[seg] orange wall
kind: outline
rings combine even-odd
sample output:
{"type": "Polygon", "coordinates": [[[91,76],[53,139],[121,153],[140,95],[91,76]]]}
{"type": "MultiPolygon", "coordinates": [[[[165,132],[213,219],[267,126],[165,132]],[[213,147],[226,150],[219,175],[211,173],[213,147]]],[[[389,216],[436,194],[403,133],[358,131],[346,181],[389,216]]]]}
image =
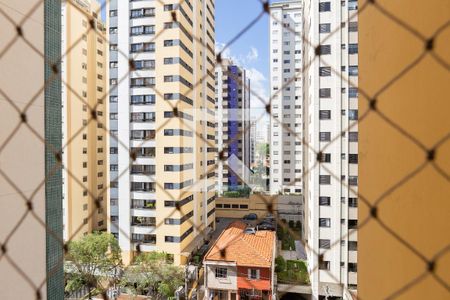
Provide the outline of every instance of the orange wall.
{"type": "MultiPolygon", "coordinates": [[[[267,290],[271,290],[271,283],[270,279],[271,277],[271,273],[269,268],[259,268],[260,272],[260,278],[262,279],[256,280],[248,280],[248,267],[242,267],[238,266],[237,269],[238,274],[237,281],[237,285],[238,289],[248,289],[267,290]]],[[[258,269],[253,267],[250,269],[258,269]]]]}
{"type": "MultiPolygon", "coordinates": [[[[371,111],[359,125],[359,179],[360,185],[359,224],[363,224],[369,216],[369,208],[361,198],[367,199],[372,207],[383,196],[377,207],[379,221],[373,218],[358,231],[358,296],[365,300],[386,298],[393,295],[398,299],[449,299],[450,269],[450,178],[450,72],[435,60],[430,53],[426,53],[417,65],[407,71],[377,97],[377,108],[383,115],[371,111]],[[426,161],[426,149],[432,149],[439,141],[443,141],[436,149],[434,163],[441,169],[442,175],[431,163],[426,161]],[[427,271],[427,261],[436,261],[433,273],[427,271]],[[424,150],[413,142],[411,137],[423,144],[424,150]],[[410,137],[396,129],[395,125],[401,127],[410,137]],[[393,121],[396,125],[389,124],[382,115],[393,121]],[[443,284],[439,283],[435,276],[441,279],[443,284]]],[[[425,43],[370,4],[359,16],[359,59],[360,89],[372,97],[387,83],[424,53],[425,43]]],[[[377,4],[425,37],[431,37],[436,30],[450,20],[450,0],[418,0],[398,1],[376,0],[377,4]]],[[[448,66],[450,62],[450,28],[448,24],[434,40],[434,51],[448,66]]],[[[367,101],[360,92],[359,116],[364,115],[368,108],[367,101]]],[[[364,1],[360,1],[359,6],[363,6],[364,1]]]]}

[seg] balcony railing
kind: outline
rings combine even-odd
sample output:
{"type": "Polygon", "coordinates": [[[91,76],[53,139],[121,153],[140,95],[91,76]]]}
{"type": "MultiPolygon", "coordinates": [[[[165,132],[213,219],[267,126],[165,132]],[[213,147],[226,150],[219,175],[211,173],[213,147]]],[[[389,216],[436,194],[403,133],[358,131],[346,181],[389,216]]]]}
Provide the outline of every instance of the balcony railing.
{"type": "Polygon", "coordinates": [[[140,201],[132,202],[131,208],[134,209],[138,209],[155,210],[156,208],[156,201],[147,201],[143,200],[145,201],[140,201]]]}
{"type": "Polygon", "coordinates": [[[132,226],[143,227],[147,227],[156,226],[156,222],[146,222],[142,223],[136,222],[132,222],[131,224],[132,226]]]}

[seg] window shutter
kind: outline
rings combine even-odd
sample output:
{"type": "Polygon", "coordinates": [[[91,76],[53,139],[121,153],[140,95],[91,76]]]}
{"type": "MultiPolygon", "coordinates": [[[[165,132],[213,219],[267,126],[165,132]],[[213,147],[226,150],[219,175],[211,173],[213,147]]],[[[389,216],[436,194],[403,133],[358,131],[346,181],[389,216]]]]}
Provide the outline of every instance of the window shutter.
{"type": "Polygon", "coordinates": [[[248,278],[251,279],[251,269],[249,269],[251,268],[247,269],[248,273],[248,278]]]}
{"type": "Polygon", "coordinates": [[[257,269],[256,278],[257,279],[259,280],[260,278],[260,271],[261,270],[257,269]]]}

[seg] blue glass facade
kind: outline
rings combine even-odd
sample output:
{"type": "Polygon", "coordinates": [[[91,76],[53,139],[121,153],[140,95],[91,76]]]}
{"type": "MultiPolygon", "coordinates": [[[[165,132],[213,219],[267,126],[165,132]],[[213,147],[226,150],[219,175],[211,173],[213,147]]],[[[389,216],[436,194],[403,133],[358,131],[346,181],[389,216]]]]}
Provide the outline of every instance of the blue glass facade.
{"type": "MultiPolygon", "coordinates": [[[[237,66],[232,65],[228,67],[228,72],[230,75],[227,82],[228,86],[228,120],[228,140],[230,141],[228,144],[228,156],[230,157],[234,154],[238,158],[240,157],[239,152],[239,136],[238,138],[239,130],[238,112],[239,106],[239,84],[236,80],[236,78],[239,78],[239,70],[237,66]]],[[[236,170],[238,166],[234,166],[229,160],[228,183],[228,190],[232,191],[238,189],[239,185],[239,177],[230,169],[234,169],[236,170]]]]}

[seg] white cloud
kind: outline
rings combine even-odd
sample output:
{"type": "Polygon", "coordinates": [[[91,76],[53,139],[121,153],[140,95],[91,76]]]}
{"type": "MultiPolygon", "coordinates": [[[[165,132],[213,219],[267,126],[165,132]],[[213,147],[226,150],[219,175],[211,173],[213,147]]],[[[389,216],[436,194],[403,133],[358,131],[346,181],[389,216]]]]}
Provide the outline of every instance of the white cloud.
{"type": "Polygon", "coordinates": [[[254,61],[258,59],[258,51],[255,47],[251,47],[251,48],[250,52],[246,55],[248,56],[246,57],[248,61],[254,61]]]}
{"type": "Polygon", "coordinates": [[[268,103],[269,95],[269,84],[267,79],[261,71],[254,67],[250,67],[249,64],[254,64],[258,60],[259,56],[258,50],[254,47],[250,47],[249,52],[245,55],[240,55],[236,56],[228,47],[224,50],[225,44],[223,43],[216,43],[216,53],[221,52],[223,49],[222,56],[223,58],[227,58],[233,61],[237,65],[243,67],[247,71],[247,75],[250,80],[251,98],[251,108],[254,116],[259,117],[263,113],[265,109],[265,104],[263,103],[268,103]]]}
{"type": "Polygon", "coordinates": [[[254,108],[258,107],[259,108],[264,108],[266,103],[268,102],[268,84],[267,79],[264,74],[255,68],[248,68],[247,71],[247,75],[250,80],[250,88],[252,92],[251,97],[251,107],[254,108]]]}

